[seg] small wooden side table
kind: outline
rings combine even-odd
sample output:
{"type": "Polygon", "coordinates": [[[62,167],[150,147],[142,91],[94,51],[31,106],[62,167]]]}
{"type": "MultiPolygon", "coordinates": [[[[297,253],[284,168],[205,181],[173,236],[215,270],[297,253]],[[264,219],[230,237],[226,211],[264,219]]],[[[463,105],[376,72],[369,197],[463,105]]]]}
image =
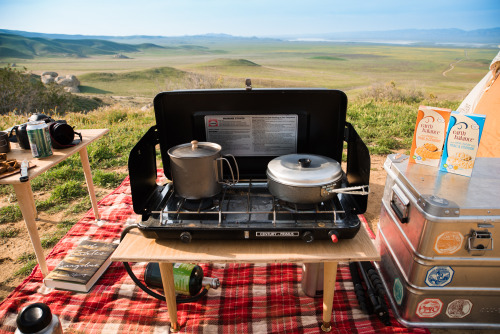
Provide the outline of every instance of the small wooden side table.
{"type": "Polygon", "coordinates": [[[299,240],[193,240],[189,245],[177,240],[158,240],[145,238],[136,230],[132,230],[122,241],[111,257],[112,261],[127,262],[159,262],[172,331],[178,331],[177,311],[172,263],[178,262],[195,263],[239,263],[243,262],[252,263],[313,263],[324,262],[323,319],[322,329],[327,332],[331,330],[331,322],[334,292],[338,262],[357,261],[380,261],[380,256],[373,241],[369,236],[363,223],[361,229],[353,239],[341,240],[335,244],[328,240],[316,240],[309,244],[299,240]]]}
{"type": "Polygon", "coordinates": [[[96,220],[99,220],[99,215],[87,150],[87,146],[91,143],[97,140],[109,132],[109,129],[86,129],[84,130],[75,130],[82,134],[82,142],[73,147],[57,150],[53,150],[53,155],[49,157],[39,159],[33,157],[31,151],[22,149],[17,144],[11,143],[11,152],[7,153],[7,159],[16,159],[20,162],[26,159],[31,163],[37,166],[28,170],[29,180],[26,182],[21,182],[19,173],[0,179],[0,184],[12,184],[17,198],[18,204],[22,213],[41,271],[44,277],[49,273],[38,232],[36,223],[37,213],[30,180],[41,174],[77,152],[79,152],[86,181],[96,220]]]}

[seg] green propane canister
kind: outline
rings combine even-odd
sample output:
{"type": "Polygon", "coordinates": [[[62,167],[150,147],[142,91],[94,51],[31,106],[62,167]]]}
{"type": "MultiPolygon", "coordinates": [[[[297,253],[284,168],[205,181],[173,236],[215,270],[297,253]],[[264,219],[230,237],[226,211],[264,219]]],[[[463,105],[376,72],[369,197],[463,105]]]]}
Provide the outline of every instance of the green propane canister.
{"type": "MultiPolygon", "coordinates": [[[[189,295],[193,296],[200,292],[201,289],[208,286],[213,289],[218,289],[220,286],[220,282],[218,278],[209,277],[205,277],[202,268],[196,265],[190,264],[185,265],[193,268],[190,273],[180,269],[181,263],[175,263],[173,268],[175,291],[179,294],[186,294],[182,284],[176,283],[185,280],[190,280],[189,295]]],[[[146,284],[150,287],[159,288],[163,288],[159,266],[159,264],[155,262],[150,262],[146,267],[144,278],[146,284]]]]}
{"type": "Polygon", "coordinates": [[[200,291],[202,287],[203,275],[203,271],[201,267],[197,265],[193,264],[179,263],[174,263],[173,266],[174,281],[175,291],[180,294],[191,296],[195,295],[200,291]]]}

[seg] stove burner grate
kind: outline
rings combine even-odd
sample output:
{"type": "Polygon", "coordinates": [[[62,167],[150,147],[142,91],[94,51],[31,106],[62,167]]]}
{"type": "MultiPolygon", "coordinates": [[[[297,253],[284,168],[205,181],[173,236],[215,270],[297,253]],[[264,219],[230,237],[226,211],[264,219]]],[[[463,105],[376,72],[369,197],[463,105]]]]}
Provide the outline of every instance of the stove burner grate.
{"type": "Polygon", "coordinates": [[[161,226],[170,226],[174,224],[204,223],[210,225],[224,226],[224,224],[249,224],[254,222],[269,223],[273,225],[292,222],[296,224],[321,221],[335,225],[337,221],[345,218],[345,212],[337,196],[327,201],[316,204],[298,204],[282,201],[272,196],[268,191],[266,180],[243,180],[238,184],[231,187],[225,187],[220,195],[215,197],[201,200],[188,200],[178,196],[172,189],[164,208],[160,211],[152,211],[152,215],[157,215],[161,226]]]}

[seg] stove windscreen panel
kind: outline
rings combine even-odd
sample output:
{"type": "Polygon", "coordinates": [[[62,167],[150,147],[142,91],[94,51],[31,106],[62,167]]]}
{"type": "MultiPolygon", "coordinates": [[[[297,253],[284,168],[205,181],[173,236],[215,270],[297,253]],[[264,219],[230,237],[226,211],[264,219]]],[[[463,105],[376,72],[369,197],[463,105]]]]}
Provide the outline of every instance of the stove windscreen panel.
{"type": "MultiPolygon", "coordinates": [[[[247,121],[258,116],[267,117],[267,127],[273,117],[288,117],[290,122],[296,117],[296,148],[287,148],[281,151],[279,146],[266,146],[270,150],[257,149],[259,137],[254,137],[250,143],[254,148],[237,148],[227,149],[220,143],[225,151],[236,156],[242,178],[264,178],[268,162],[277,156],[289,153],[306,153],[327,156],[341,162],[346,121],[347,97],[343,92],[337,90],[315,89],[254,89],[250,91],[242,90],[207,90],[162,92],[155,97],[154,106],[161,154],[166,176],[170,177],[170,165],[168,149],[179,144],[188,143],[192,140],[218,142],[207,128],[225,116],[234,117],[244,117],[247,121]]],[[[240,124],[244,132],[251,134],[250,128],[240,124]]],[[[287,136],[293,135],[290,131],[287,136]]]]}

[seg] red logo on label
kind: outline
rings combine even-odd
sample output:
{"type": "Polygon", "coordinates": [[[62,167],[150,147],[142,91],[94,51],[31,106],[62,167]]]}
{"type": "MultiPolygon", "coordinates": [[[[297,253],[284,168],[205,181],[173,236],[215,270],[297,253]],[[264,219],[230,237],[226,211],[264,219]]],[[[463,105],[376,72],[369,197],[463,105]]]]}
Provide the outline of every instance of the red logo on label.
{"type": "Polygon", "coordinates": [[[208,126],[211,127],[217,127],[218,125],[218,120],[216,119],[209,119],[208,122],[208,126]]]}
{"type": "Polygon", "coordinates": [[[432,318],[436,316],[441,312],[443,304],[439,299],[424,299],[424,300],[420,302],[417,306],[416,314],[420,317],[423,318],[432,318]]]}

